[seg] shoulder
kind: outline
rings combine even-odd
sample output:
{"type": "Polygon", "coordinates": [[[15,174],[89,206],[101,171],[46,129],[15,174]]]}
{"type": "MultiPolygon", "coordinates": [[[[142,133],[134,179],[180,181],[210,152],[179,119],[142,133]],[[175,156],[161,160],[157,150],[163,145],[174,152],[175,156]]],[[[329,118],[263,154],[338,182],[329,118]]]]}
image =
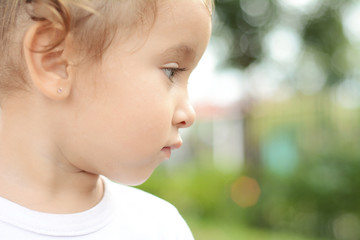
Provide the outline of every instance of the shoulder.
{"type": "Polygon", "coordinates": [[[158,237],[153,239],[167,239],[192,240],[193,238],[190,230],[186,223],[175,207],[168,202],[158,197],[144,191],[132,187],[126,186],[112,182],[106,179],[105,182],[108,193],[112,199],[112,202],[115,203],[116,215],[121,221],[123,225],[127,225],[127,229],[137,226],[134,230],[138,232],[140,228],[148,236],[153,235],[158,237]],[[122,221],[126,218],[126,222],[122,221]]]}
{"type": "Polygon", "coordinates": [[[119,202],[128,206],[133,206],[137,208],[145,208],[149,210],[164,210],[178,213],[177,210],[173,205],[166,201],[156,196],[142,190],[132,187],[112,182],[106,178],[105,185],[107,189],[114,199],[115,199],[119,202]]]}

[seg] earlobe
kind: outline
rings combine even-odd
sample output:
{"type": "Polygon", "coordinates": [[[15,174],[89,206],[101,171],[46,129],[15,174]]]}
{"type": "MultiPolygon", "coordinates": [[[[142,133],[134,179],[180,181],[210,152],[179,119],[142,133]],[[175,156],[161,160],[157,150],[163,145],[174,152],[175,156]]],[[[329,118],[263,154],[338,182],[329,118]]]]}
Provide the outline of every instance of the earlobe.
{"type": "Polygon", "coordinates": [[[69,96],[71,88],[71,80],[68,73],[68,60],[65,55],[65,42],[55,48],[50,50],[46,49],[53,44],[56,34],[56,29],[45,26],[39,22],[33,25],[25,34],[23,45],[23,51],[30,78],[34,86],[44,95],[53,100],[61,100],[65,99],[69,96]]]}

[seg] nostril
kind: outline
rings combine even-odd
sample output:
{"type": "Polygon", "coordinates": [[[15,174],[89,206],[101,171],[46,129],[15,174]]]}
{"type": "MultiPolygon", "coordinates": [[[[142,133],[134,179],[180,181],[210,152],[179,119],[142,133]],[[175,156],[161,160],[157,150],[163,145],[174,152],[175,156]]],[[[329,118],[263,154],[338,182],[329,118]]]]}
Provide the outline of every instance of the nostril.
{"type": "Polygon", "coordinates": [[[195,112],[192,107],[191,105],[185,104],[187,105],[182,105],[174,112],[173,119],[173,124],[179,128],[186,128],[190,127],[193,123],[195,119],[195,112]]]}
{"type": "Polygon", "coordinates": [[[181,121],[177,123],[177,127],[182,128],[186,128],[188,124],[187,121],[181,121]]]}

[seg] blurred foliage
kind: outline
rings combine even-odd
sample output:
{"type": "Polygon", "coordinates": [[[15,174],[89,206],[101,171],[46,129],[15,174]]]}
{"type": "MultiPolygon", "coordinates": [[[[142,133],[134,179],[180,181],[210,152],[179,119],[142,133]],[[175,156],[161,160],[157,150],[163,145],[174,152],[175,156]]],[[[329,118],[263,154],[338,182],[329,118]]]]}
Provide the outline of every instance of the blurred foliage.
{"type": "Polygon", "coordinates": [[[260,61],[265,57],[264,52],[264,43],[266,35],[275,27],[279,25],[287,25],[299,31],[302,38],[303,49],[312,51],[316,53],[320,59],[322,65],[328,74],[326,84],[331,85],[342,80],[349,71],[350,64],[346,55],[348,49],[351,49],[351,45],[345,35],[341,21],[340,15],[342,7],[352,1],[350,0],[331,0],[321,1],[320,7],[314,12],[310,14],[300,14],[292,12],[286,12],[280,5],[278,0],[216,0],[216,18],[214,30],[214,35],[224,39],[229,49],[223,66],[228,66],[236,68],[247,68],[252,64],[260,61]]]}
{"type": "MultiPolygon", "coordinates": [[[[246,210],[247,215],[245,219],[253,225],[282,230],[286,229],[311,235],[339,239],[360,239],[360,207],[358,203],[359,198],[360,178],[359,174],[360,168],[360,150],[358,146],[360,139],[360,129],[358,125],[360,115],[359,111],[342,109],[333,102],[326,93],[311,97],[299,97],[283,103],[263,103],[252,112],[252,124],[249,130],[251,134],[255,136],[257,143],[253,142],[252,144],[259,144],[286,132],[290,133],[288,140],[295,142],[299,159],[294,169],[287,169],[289,172],[281,172],[277,171],[284,162],[278,161],[278,168],[270,168],[265,164],[266,156],[261,156],[260,164],[254,170],[252,166],[246,168],[245,174],[252,175],[257,178],[262,189],[262,196],[259,202],[254,208],[246,210]]],[[[287,145],[277,147],[281,149],[287,145]]],[[[273,149],[276,153],[279,149],[273,149]]],[[[288,157],[285,161],[291,161],[288,157]]]]}
{"type": "Polygon", "coordinates": [[[277,8],[273,1],[267,1],[263,4],[269,4],[267,10],[263,13],[264,19],[258,24],[253,24],[249,23],[247,15],[241,7],[241,3],[246,1],[226,0],[216,0],[215,5],[217,20],[215,23],[219,23],[214,28],[214,35],[224,37],[227,41],[227,45],[229,48],[229,55],[226,63],[236,68],[241,67],[247,67],[253,62],[261,58],[262,48],[262,29],[266,29],[274,20],[277,8]]]}

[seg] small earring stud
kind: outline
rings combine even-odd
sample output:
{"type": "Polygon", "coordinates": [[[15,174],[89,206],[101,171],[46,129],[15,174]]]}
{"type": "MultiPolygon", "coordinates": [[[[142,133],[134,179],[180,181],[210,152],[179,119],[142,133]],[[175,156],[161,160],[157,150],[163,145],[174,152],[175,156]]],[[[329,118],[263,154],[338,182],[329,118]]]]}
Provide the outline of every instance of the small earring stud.
{"type": "Polygon", "coordinates": [[[57,91],[58,94],[60,94],[64,91],[63,90],[62,88],[58,88],[57,91]]]}

